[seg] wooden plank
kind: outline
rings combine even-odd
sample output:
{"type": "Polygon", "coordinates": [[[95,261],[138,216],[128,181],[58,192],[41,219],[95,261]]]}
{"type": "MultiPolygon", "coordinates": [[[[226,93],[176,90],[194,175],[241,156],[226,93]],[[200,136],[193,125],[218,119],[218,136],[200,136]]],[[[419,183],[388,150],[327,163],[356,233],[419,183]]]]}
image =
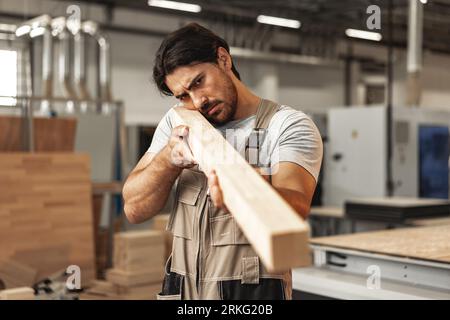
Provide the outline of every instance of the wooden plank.
{"type": "Polygon", "coordinates": [[[305,258],[308,254],[308,240],[309,230],[308,226],[294,210],[244,159],[198,111],[188,110],[182,107],[176,107],[174,111],[176,125],[187,125],[190,129],[188,140],[195,159],[206,174],[215,169],[223,192],[225,204],[233,215],[240,227],[268,270],[273,271],[280,271],[303,265],[305,258]]]}
{"type": "Polygon", "coordinates": [[[312,206],[310,210],[310,216],[326,217],[333,218],[342,219],[346,216],[342,207],[320,206],[312,206]]]}
{"type": "Polygon", "coordinates": [[[83,154],[63,153],[0,153],[0,194],[8,196],[10,200],[3,198],[0,202],[1,213],[0,226],[0,260],[7,260],[11,259],[31,267],[37,271],[36,279],[37,281],[59,271],[64,270],[71,265],[78,265],[81,269],[82,286],[95,278],[93,231],[92,222],[90,160],[88,156],[83,154]]]}
{"type": "Polygon", "coordinates": [[[450,263],[450,225],[443,226],[408,228],[383,231],[368,232],[346,235],[310,239],[311,244],[335,247],[396,256],[449,263],[450,263]]]}
{"type": "Polygon", "coordinates": [[[33,288],[28,287],[22,287],[18,288],[10,289],[0,291],[0,300],[34,300],[35,297],[33,288]]]}
{"type": "Polygon", "coordinates": [[[122,270],[114,269],[108,269],[106,273],[106,279],[110,282],[117,285],[128,287],[158,282],[162,282],[163,277],[164,273],[163,267],[159,269],[150,271],[134,272],[127,272],[122,270]]]}

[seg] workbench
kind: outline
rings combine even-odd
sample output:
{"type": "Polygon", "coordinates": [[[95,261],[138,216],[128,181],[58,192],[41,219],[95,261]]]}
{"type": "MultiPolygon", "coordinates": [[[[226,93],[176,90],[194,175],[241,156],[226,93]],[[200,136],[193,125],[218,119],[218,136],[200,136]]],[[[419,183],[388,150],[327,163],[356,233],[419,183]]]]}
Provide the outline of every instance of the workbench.
{"type": "Polygon", "coordinates": [[[353,299],[450,299],[450,225],[409,228],[318,238],[313,238],[310,242],[314,257],[314,266],[306,268],[293,269],[293,282],[294,296],[301,297],[305,295],[318,298],[353,299]]]}

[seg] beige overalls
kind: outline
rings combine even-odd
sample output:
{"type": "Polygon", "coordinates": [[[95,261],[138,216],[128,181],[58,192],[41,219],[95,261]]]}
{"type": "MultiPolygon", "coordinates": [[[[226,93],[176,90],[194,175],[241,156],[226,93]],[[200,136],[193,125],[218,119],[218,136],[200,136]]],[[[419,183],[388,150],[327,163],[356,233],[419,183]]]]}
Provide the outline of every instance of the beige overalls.
{"type": "MultiPolygon", "coordinates": [[[[291,272],[275,274],[268,273],[229,211],[214,208],[208,192],[207,177],[195,167],[191,169],[184,169],[179,177],[176,190],[175,203],[167,228],[173,233],[173,243],[172,254],[167,263],[162,290],[157,299],[291,299],[291,272]]],[[[246,145],[246,158],[249,150],[261,146],[264,134],[274,113],[278,110],[278,105],[267,100],[262,100],[257,112],[255,126],[251,134],[257,134],[257,146],[246,145]]]]}

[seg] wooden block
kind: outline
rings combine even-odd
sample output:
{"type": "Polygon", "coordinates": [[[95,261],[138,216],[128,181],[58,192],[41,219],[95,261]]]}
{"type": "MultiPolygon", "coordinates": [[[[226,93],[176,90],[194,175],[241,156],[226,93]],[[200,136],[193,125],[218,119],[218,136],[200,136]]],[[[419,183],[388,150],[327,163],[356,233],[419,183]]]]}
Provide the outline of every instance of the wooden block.
{"type": "Polygon", "coordinates": [[[164,237],[165,249],[164,260],[167,261],[172,251],[173,236],[170,232],[166,230],[170,216],[169,214],[161,214],[156,216],[152,219],[153,223],[152,228],[154,230],[158,230],[164,233],[164,237]]]}
{"type": "Polygon", "coordinates": [[[154,284],[131,287],[122,287],[121,292],[119,295],[122,299],[127,300],[156,300],[156,296],[161,292],[162,287],[162,283],[156,283],[154,284]]]}
{"type": "Polygon", "coordinates": [[[298,214],[245,160],[199,112],[177,107],[174,112],[175,125],[187,125],[190,129],[188,140],[195,159],[206,174],[215,169],[222,189],[225,203],[254,249],[257,253],[268,270],[273,271],[282,271],[302,265],[304,257],[308,255],[308,242],[309,228],[298,214]]]}
{"type": "Polygon", "coordinates": [[[126,248],[137,247],[148,247],[155,244],[159,244],[163,243],[163,235],[160,231],[154,230],[143,230],[141,231],[131,231],[116,233],[114,237],[115,244],[126,246],[126,248]]]}
{"type": "Polygon", "coordinates": [[[87,292],[79,294],[79,300],[125,300],[120,295],[116,295],[110,294],[112,295],[106,295],[102,293],[96,293],[87,292]]]}
{"type": "Polygon", "coordinates": [[[106,279],[110,282],[117,285],[128,287],[139,285],[149,284],[150,283],[161,282],[163,278],[164,272],[163,268],[149,271],[137,272],[128,272],[116,269],[111,269],[107,270],[106,275],[106,279]]]}
{"type": "Polygon", "coordinates": [[[150,270],[163,268],[164,262],[164,233],[160,231],[150,230],[145,230],[143,231],[138,231],[117,233],[115,236],[113,261],[115,270],[116,269],[129,272],[140,272],[144,270],[150,270]]]}
{"type": "Polygon", "coordinates": [[[144,260],[157,263],[161,261],[162,264],[164,260],[163,258],[164,254],[164,245],[162,242],[161,244],[150,246],[152,247],[139,247],[135,249],[127,249],[119,248],[115,249],[114,256],[114,263],[118,262],[127,263],[134,263],[140,260],[144,262],[144,260]]]}
{"type": "Polygon", "coordinates": [[[18,287],[30,287],[34,284],[36,280],[37,270],[26,265],[22,263],[12,260],[0,260],[0,278],[4,283],[6,289],[18,287]]]}
{"type": "Polygon", "coordinates": [[[27,287],[18,287],[20,288],[9,289],[1,291],[0,292],[0,300],[34,300],[35,297],[33,288],[27,287]]]}
{"type": "Polygon", "coordinates": [[[102,280],[95,280],[91,282],[91,287],[85,291],[88,293],[106,296],[114,296],[120,293],[119,291],[119,287],[116,285],[110,282],[102,280]]]}
{"type": "Polygon", "coordinates": [[[170,218],[170,214],[159,214],[152,218],[152,222],[153,222],[152,228],[155,230],[166,231],[166,227],[168,224],[170,218]]]}

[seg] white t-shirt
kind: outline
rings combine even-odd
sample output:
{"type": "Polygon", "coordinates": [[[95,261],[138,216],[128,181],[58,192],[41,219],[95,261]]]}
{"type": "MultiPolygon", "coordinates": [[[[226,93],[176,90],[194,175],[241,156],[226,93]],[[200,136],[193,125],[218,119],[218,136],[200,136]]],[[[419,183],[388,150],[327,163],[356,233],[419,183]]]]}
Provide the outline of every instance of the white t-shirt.
{"type": "MultiPolygon", "coordinates": [[[[323,151],[322,139],[316,126],[310,118],[302,112],[287,106],[281,106],[279,110],[274,114],[267,129],[267,135],[261,146],[260,157],[262,163],[269,163],[273,166],[280,162],[290,162],[295,163],[301,166],[305,169],[314,177],[317,182],[321,166],[323,151]]],[[[229,122],[223,126],[216,127],[222,134],[235,148],[241,155],[245,155],[245,142],[255,125],[255,115],[246,118],[229,122]]],[[[154,135],[151,145],[147,151],[151,153],[158,153],[168,142],[173,127],[173,111],[171,108],[159,123],[154,135]]]]}

